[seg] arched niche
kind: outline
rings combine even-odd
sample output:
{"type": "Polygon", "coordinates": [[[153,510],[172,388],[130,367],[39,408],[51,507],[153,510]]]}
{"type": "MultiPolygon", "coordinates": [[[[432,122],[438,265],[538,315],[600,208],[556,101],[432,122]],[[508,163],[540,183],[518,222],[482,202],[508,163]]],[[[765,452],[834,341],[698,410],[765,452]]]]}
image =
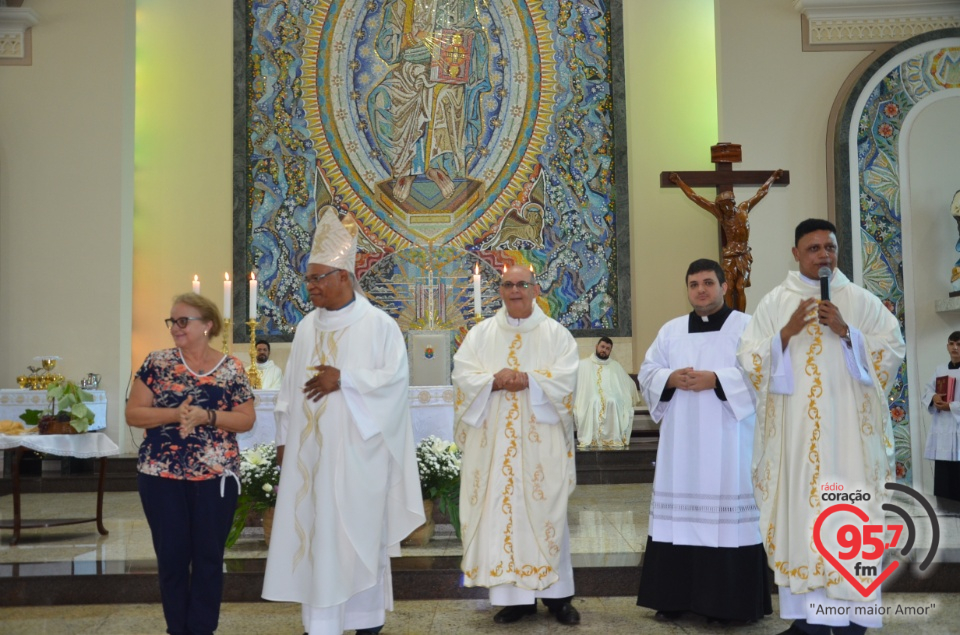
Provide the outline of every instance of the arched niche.
{"type": "Polygon", "coordinates": [[[938,362],[944,362],[946,334],[960,328],[960,313],[949,315],[935,313],[933,296],[947,296],[952,249],[957,240],[956,225],[949,215],[950,199],[960,184],[960,165],[960,29],[947,29],[916,36],[880,53],[860,74],[839,109],[834,136],[834,214],[841,246],[840,267],[851,278],[878,296],[899,318],[907,343],[907,356],[898,373],[889,400],[894,429],[898,480],[932,492],[932,468],[922,458],[928,420],[918,397],[938,362]],[[940,189],[951,191],[938,206],[940,189]]]}

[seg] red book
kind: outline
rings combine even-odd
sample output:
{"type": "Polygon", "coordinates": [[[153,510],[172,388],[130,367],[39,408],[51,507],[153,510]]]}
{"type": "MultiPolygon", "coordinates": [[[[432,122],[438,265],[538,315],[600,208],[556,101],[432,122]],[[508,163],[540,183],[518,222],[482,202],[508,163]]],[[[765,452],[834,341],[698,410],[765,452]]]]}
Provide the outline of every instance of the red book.
{"type": "Polygon", "coordinates": [[[945,401],[950,402],[955,400],[955,396],[956,378],[952,376],[941,376],[936,378],[935,383],[935,392],[942,397],[945,401]]]}
{"type": "Polygon", "coordinates": [[[431,81],[439,83],[454,84],[466,84],[469,78],[470,64],[474,34],[473,30],[442,29],[438,41],[438,50],[433,53],[434,57],[431,66],[431,81]]]}

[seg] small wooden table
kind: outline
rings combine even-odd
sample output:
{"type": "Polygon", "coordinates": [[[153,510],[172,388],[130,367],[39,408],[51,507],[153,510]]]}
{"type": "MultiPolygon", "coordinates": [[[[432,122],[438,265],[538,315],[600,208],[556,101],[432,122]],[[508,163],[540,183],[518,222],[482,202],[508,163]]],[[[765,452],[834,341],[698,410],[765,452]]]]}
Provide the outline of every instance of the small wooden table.
{"type": "Polygon", "coordinates": [[[88,433],[73,435],[39,435],[35,434],[15,436],[0,434],[0,450],[16,448],[12,470],[13,499],[14,517],[12,521],[6,520],[0,522],[0,529],[13,529],[12,546],[18,544],[22,528],[43,528],[91,522],[96,522],[98,531],[102,535],[107,535],[108,531],[104,528],[102,513],[106,466],[106,457],[119,454],[119,447],[103,433],[88,433]],[[80,458],[100,458],[100,472],[98,482],[96,516],[81,518],[59,518],[27,520],[21,518],[20,489],[20,462],[23,454],[27,449],[50,454],[80,458]]]}

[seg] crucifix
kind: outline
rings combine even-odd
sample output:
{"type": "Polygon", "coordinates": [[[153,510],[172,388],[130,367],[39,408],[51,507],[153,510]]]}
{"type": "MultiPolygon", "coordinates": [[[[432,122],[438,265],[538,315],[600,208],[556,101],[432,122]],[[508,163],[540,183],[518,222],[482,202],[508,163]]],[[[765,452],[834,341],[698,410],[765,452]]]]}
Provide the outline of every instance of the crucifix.
{"type": "Polygon", "coordinates": [[[772,185],[784,186],[789,185],[789,172],[779,169],[771,173],[767,171],[734,171],[732,164],[742,162],[741,145],[722,142],[711,147],[711,160],[716,166],[714,171],[660,172],[660,187],[678,187],[695,203],[712,214],[720,222],[720,245],[722,257],[721,261],[728,287],[725,298],[727,305],[742,312],[746,306],[745,288],[750,286],[750,273],[752,261],[751,249],[749,245],[749,211],[765,197],[772,185]],[[736,185],[762,185],[753,197],[737,205],[732,188],[736,185]],[[714,202],[700,196],[690,188],[712,186],[716,188],[717,196],[714,202]]]}

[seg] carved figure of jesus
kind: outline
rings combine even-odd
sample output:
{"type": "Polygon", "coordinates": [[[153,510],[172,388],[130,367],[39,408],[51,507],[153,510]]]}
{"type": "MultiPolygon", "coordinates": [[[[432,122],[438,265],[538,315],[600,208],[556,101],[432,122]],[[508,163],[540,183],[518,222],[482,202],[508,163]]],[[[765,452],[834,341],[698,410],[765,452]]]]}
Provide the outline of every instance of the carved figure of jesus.
{"type": "Polygon", "coordinates": [[[746,306],[745,288],[750,286],[750,274],[752,262],[751,248],[749,244],[749,213],[767,194],[772,184],[781,177],[783,170],[778,168],[751,198],[737,205],[732,189],[720,193],[713,202],[699,195],[683,182],[677,173],[671,173],[669,179],[682,190],[687,197],[699,206],[712,214],[720,223],[723,238],[722,257],[722,265],[728,285],[726,300],[728,306],[743,312],[746,306]]]}

